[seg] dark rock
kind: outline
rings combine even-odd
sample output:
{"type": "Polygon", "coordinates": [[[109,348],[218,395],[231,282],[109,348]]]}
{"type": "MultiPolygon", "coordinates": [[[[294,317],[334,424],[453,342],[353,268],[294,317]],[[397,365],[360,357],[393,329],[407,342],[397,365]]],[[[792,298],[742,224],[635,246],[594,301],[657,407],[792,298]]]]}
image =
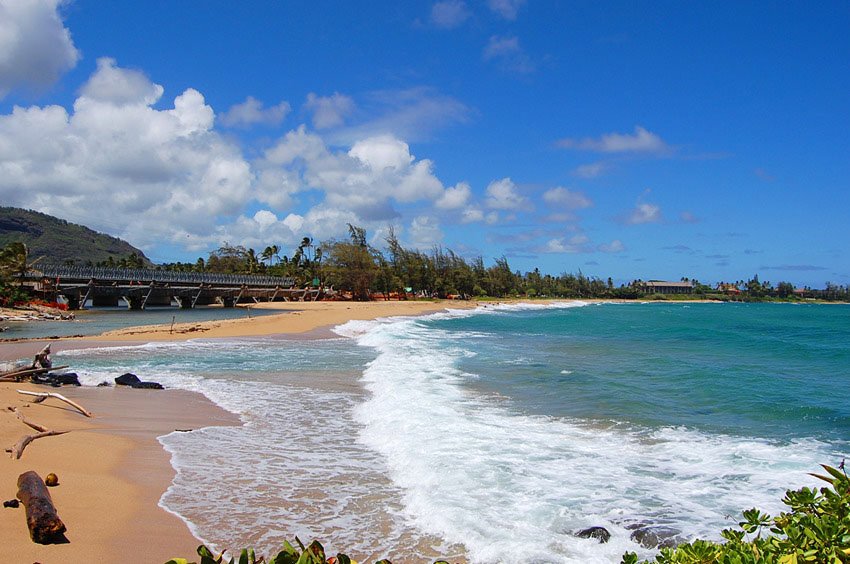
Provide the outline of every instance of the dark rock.
{"type": "Polygon", "coordinates": [[[114,379],[117,385],[122,385],[133,386],[136,384],[140,383],[140,379],[134,374],[130,373],[126,373],[114,379]]]}
{"type": "Polygon", "coordinates": [[[81,384],[76,373],[65,373],[61,374],[54,374],[50,375],[50,379],[55,382],[61,385],[68,385],[81,386],[81,384]]]}
{"type": "Polygon", "coordinates": [[[112,383],[111,385],[108,381],[103,381],[98,384],[97,383],[97,387],[111,387],[112,383]]]}
{"type": "Polygon", "coordinates": [[[666,526],[656,526],[640,524],[630,535],[631,540],[648,549],[663,548],[674,548],[685,540],[679,537],[680,531],[666,526]]]}
{"type": "Polygon", "coordinates": [[[131,385],[131,387],[135,389],[165,389],[162,385],[156,382],[141,382],[141,381],[131,385]]]}
{"type": "Polygon", "coordinates": [[[19,502],[16,498],[11,500],[5,501],[3,503],[3,507],[6,508],[18,508],[19,506],[19,502]]]}
{"type": "Polygon", "coordinates": [[[576,536],[583,538],[592,538],[596,539],[601,543],[607,543],[611,535],[609,531],[603,527],[599,526],[593,526],[576,532],[576,536]]]}

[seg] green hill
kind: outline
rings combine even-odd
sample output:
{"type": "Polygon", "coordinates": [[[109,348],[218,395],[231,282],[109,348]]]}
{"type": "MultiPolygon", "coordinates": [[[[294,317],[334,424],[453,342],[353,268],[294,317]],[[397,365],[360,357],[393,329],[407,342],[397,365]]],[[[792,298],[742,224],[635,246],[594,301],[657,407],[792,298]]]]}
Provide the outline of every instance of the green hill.
{"type": "Polygon", "coordinates": [[[125,241],[55,217],[34,211],[8,207],[0,207],[0,248],[14,241],[20,241],[26,244],[29,250],[30,260],[43,256],[46,263],[63,264],[71,261],[78,265],[108,261],[110,257],[115,261],[129,257],[133,252],[146,264],[152,264],[143,252],[125,241]]]}

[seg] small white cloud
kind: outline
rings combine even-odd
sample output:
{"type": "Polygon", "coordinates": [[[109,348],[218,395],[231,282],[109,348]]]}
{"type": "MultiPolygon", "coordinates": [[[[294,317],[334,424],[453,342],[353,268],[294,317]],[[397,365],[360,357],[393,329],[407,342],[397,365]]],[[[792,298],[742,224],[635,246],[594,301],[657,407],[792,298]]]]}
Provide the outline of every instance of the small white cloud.
{"type": "Polygon", "coordinates": [[[272,212],[268,210],[259,210],[254,214],[253,219],[257,224],[260,228],[260,230],[264,230],[278,222],[277,216],[272,212]]]}
{"type": "Polygon", "coordinates": [[[0,100],[12,89],[20,87],[40,90],[48,87],[58,80],[61,75],[75,66],[80,57],[69,32],[62,22],[58,9],[64,2],[60,0],[0,0],[0,100]]]}
{"type": "Polygon", "coordinates": [[[514,36],[491,36],[483,52],[483,57],[485,61],[495,61],[502,65],[505,69],[522,74],[526,74],[534,71],[535,67],[530,58],[520,45],[518,37],[514,36]]]}
{"type": "Polygon", "coordinates": [[[233,106],[228,110],[219,116],[220,123],[228,127],[249,127],[256,124],[275,125],[279,125],[291,111],[291,105],[285,101],[273,106],[264,109],[263,104],[264,103],[249,95],[244,102],[233,106]]]}
{"type": "Polygon", "coordinates": [[[625,223],[635,225],[637,224],[657,223],[662,220],[661,210],[659,206],[651,203],[639,203],[626,218],[625,223]]]}
{"type": "Polygon", "coordinates": [[[313,93],[309,93],[304,107],[308,110],[313,112],[313,124],[316,129],[325,129],[342,125],[346,117],[354,111],[355,107],[353,99],[348,96],[339,93],[335,93],[327,97],[320,97],[313,93]]]}
{"type": "Polygon", "coordinates": [[[366,139],[355,143],[348,153],[351,157],[355,158],[375,171],[379,172],[389,169],[399,171],[409,167],[414,158],[410,153],[408,144],[390,135],[384,135],[366,139]]]}
{"type": "Polygon", "coordinates": [[[598,250],[605,253],[619,253],[624,251],[625,247],[623,243],[619,240],[616,239],[607,244],[603,244],[599,245],[598,250]]]}
{"type": "Polygon", "coordinates": [[[516,19],[519,9],[525,4],[525,0],[488,0],[488,7],[495,13],[507,20],[512,21],[516,19]]]}
{"type": "Polygon", "coordinates": [[[490,183],[486,189],[487,197],[485,201],[486,205],[491,209],[516,211],[529,209],[530,205],[528,199],[517,193],[517,185],[509,178],[505,178],[490,183]]]}
{"type": "Polygon", "coordinates": [[[464,23],[471,15],[464,1],[460,0],[446,0],[435,3],[432,7],[431,12],[431,20],[435,26],[445,29],[452,29],[458,27],[464,23]]]}
{"type": "Polygon", "coordinates": [[[466,205],[471,196],[471,188],[469,184],[462,182],[453,187],[446,188],[442,196],[435,202],[435,206],[440,209],[458,209],[466,205]]]}
{"type": "Polygon", "coordinates": [[[543,200],[549,204],[556,205],[562,208],[570,211],[589,207],[593,205],[590,199],[580,192],[561,187],[557,187],[547,191],[543,195],[543,200]]]}
{"type": "Polygon", "coordinates": [[[586,138],[580,139],[566,138],[558,141],[557,145],[564,148],[609,153],[634,153],[655,154],[659,155],[671,152],[671,148],[657,135],[640,126],[636,126],[634,134],[609,133],[603,135],[599,138],[586,138]]]}
{"type": "Polygon", "coordinates": [[[544,247],[538,249],[539,252],[550,253],[565,253],[572,254],[588,252],[589,238],[582,234],[577,234],[568,239],[564,238],[554,238],[549,240],[544,247]]]}
{"type": "Polygon", "coordinates": [[[164,92],[163,86],[151,82],[145,74],[140,71],[118,67],[114,58],[102,57],[97,60],[97,70],[83,86],[80,93],[82,98],[99,102],[107,102],[118,106],[127,105],[151,105],[157,102],[164,92]]]}
{"type": "Polygon", "coordinates": [[[588,179],[595,178],[603,174],[609,167],[605,162],[596,162],[577,166],[572,173],[578,177],[588,179]]]}

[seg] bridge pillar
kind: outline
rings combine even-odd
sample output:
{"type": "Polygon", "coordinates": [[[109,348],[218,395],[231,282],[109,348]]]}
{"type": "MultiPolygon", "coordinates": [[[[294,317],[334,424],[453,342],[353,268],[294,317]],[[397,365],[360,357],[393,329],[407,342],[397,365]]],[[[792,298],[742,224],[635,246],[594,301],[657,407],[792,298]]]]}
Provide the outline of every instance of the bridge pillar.
{"type": "Polygon", "coordinates": [[[80,296],[77,294],[63,294],[67,302],[69,310],[78,310],[82,309],[81,304],[80,296]]]}
{"type": "Polygon", "coordinates": [[[237,301],[237,296],[219,296],[217,299],[222,306],[226,308],[234,308],[237,301]]]}
{"type": "Polygon", "coordinates": [[[129,310],[140,310],[144,309],[143,304],[144,298],[140,296],[121,296],[127,305],[129,310]]]}
{"type": "Polygon", "coordinates": [[[193,300],[191,296],[181,296],[175,295],[173,299],[177,302],[179,309],[193,309],[193,300]]]}

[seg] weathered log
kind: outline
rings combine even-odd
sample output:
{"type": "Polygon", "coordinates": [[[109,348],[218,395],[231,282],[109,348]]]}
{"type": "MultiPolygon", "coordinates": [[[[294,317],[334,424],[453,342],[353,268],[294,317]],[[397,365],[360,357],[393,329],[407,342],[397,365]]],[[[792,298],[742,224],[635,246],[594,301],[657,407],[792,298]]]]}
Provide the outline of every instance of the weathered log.
{"type": "Polygon", "coordinates": [[[19,381],[21,377],[46,373],[55,370],[63,369],[70,367],[67,365],[50,368],[29,368],[7,372],[0,374],[0,381],[7,381],[11,382],[15,381],[19,381]]]}
{"type": "Polygon", "coordinates": [[[47,431],[40,432],[33,435],[28,435],[21,438],[12,448],[10,451],[12,459],[20,459],[25,448],[34,440],[50,436],[55,436],[67,433],[69,431],[63,431],[45,430],[47,431]]]}
{"type": "Polygon", "coordinates": [[[87,410],[77,403],[58,393],[48,392],[33,392],[22,390],[16,390],[21,394],[34,396],[42,398],[42,401],[47,398],[55,398],[70,405],[87,417],[93,417],[92,413],[87,410]]]}
{"type": "Polygon", "coordinates": [[[26,506],[26,518],[31,538],[35,542],[41,544],[48,544],[52,542],[63,540],[63,534],[67,529],[59,517],[46,486],[40,476],[35,471],[29,471],[20,475],[17,483],[18,487],[17,498],[26,506]]]}

